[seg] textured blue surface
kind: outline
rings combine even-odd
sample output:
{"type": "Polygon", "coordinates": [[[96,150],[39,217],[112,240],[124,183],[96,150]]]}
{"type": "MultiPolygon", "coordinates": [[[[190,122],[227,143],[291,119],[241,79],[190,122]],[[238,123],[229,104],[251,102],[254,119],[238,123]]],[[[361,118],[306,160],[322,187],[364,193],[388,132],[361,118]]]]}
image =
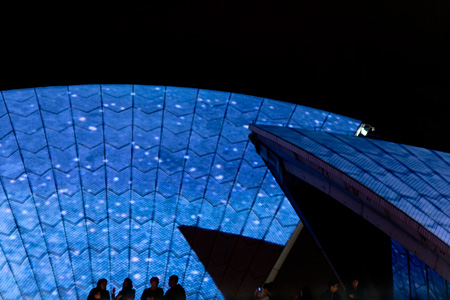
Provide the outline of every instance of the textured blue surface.
{"type": "Polygon", "coordinates": [[[449,215],[450,199],[449,191],[450,183],[450,154],[418,147],[365,138],[335,134],[330,134],[298,129],[285,129],[280,127],[262,126],[262,128],[296,145],[342,171],[361,183],[404,212],[444,242],[450,245],[450,219],[449,215]]]}
{"type": "Polygon", "coordinates": [[[122,85],[82,85],[3,91],[0,100],[0,267],[1,274],[0,299],[85,299],[96,281],[103,277],[109,279],[109,287],[120,287],[125,277],[132,278],[139,297],[152,276],[158,276],[165,290],[168,276],[178,273],[190,299],[223,298],[215,284],[177,227],[187,225],[242,235],[284,245],[299,222],[299,218],[248,139],[250,123],[271,124],[353,134],[360,125],[359,121],[310,108],[268,99],[216,91],[160,86],[122,85]]]}
{"type": "Polygon", "coordinates": [[[394,240],[392,240],[392,260],[393,272],[394,294],[394,299],[399,300],[420,299],[429,300],[444,300],[449,299],[448,290],[448,282],[418,259],[415,255],[405,249],[404,247],[394,240]]]}

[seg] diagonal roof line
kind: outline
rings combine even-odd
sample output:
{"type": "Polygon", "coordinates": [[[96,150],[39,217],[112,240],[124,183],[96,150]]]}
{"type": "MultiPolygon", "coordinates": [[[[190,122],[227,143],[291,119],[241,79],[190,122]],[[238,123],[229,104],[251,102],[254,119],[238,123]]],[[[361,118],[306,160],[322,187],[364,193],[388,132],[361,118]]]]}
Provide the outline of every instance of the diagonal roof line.
{"type": "MultiPolygon", "coordinates": [[[[387,234],[399,242],[418,257],[429,266],[448,280],[450,279],[450,246],[404,212],[386,200],[375,192],[343,172],[309,152],[287,141],[276,135],[265,130],[270,126],[250,125],[249,129],[258,136],[262,142],[278,150],[298,163],[310,167],[329,181],[345,189],[347,192],[361,201],[359,210],[347,203],[350,198],[350,196],[336,193],[331,185],[317,187],[327,194],[363,217],[387,234]]],[[[285,165],[286,169],[295,175],[299,174],[299,168],[294,165],[285,165]]],[[[302,175],[302,179],[309,183],[308,176],[302,175]]]]}

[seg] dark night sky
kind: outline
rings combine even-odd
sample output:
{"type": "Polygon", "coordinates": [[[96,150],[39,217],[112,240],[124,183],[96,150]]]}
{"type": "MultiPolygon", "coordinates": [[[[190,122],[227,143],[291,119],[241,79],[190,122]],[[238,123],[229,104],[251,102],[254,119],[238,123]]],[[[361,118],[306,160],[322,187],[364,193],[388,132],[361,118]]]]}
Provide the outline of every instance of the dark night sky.
{"type": "Polygon", "coordinates": [[[447,124],[450,101],[449,69],[450,63],[450,2],[422,0],[352,0],[244,1],[162,1],[157,4],[111,4],[103,6],[78,3],[61,7],[35,5],[23,7],[2,4],[0,47],[3,53],[0,90],[66,84],[112,83],[156,84],[195,87],[243,93],[297,103],[357,118],[376,127],[375,133],[384,139],[450,152],[447,124]]]}

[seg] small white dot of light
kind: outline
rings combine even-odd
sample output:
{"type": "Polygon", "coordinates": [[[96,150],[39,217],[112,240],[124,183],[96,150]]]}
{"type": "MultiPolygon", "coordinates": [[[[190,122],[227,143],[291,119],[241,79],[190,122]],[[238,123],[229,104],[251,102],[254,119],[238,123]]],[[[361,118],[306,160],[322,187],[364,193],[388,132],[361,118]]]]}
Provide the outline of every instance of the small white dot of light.
{"type": "Polygon", "coordinates": [[[99,112],[102,113],[103,111],[103,109],[99,109],[99,112]]]}
{"type": "Polygon", "coordinates": [[[130,200],[130,204],[135,204],[135,201],[134,200],[130,200]]]}
{"type": "Polygon", "coordinates": [[[259,225],[260,223],[260,221],[256,220],[252,222],[256,225],[259,225]]]}
{"type": "Polygon", "coordinates": [[[305,113],[306,115],[310,115],[310,112],[306,111],[305,113]]]}
{"type": "Polygon", "coordinates": [[[149,154],[148,150],[147,152],[144,152],[144,153],[147,157],[149,154]]]}
{"type": "Polygon", "coordinates": [[[66,215],[68,213],[64,210],[62,211],[61,212],[62,215],[66,215]]]}
{"type": "Polygon", "coordinates": [[[10,183],[15,183],[17,181],[13,180],[10,180],[10,183]]]}
{"type": "MultiPolygon", "coordinates": [[[[56,168],[60,168],[61,166],[62,165],[58,164],[57,163],[56,168]]],[[[49,176],[48,175],[48,177],[49,177],[49,176]]]]}
{"type": "Polygon", "coordinates": [[[184,159],[189,159],[191,157],[188,155],[186,155],[185,154],[184,159]]]}
{"type": "Polygon", "coordinates": [[[219,175],[215,177],[218,181],[219,180],[223,179],[223,175],[219,175]]]}
{"type": "Polygon", "coordinates": [[[115,202],[116,207],[117,206],[121,206],[121,203],[119,202],[115,202]]]}
{"type": "Polygon", "coordinates": [[[11,235],[10,238],[12,240],[16,239],[16,236],[15,235],[11,235]]]}
{"type": "Polygon", "coordinates": [[[76,161],[79,161],[79,158],[77,157],[72,160],[76,161]]]}
{"type": "Polygon", "coordinates": [[[229,222],[231,220],[229,218],[225,218],[225,222],[229,222]]]}
{"type": "Polygon", "coordinates": [[[73,123],[71,121],[67,121],[67,125],[68,123],[69,125],[73,123]]]}
{"type": "Polygon", "coordinates": [[[237,148],[233,148],[233,151],[236,152],[239,150],[237,148]]]}
{"type": "Polygon", "coordinates": [[[138,225],[136,225],[135,224],[134,229],[140,229],[140,226],[138,225]]]}
{"type": "Polygon", "coordinates": [[[208,282],[210,280],[208,278],[204,278],[203,280],[204,282],[208,282]]]}
{"type": "Polygon", "coordinates": [[[79,97],[77,96],[79,95],[75,94],[70,95],[73,97],[79,97]]]}
{"type": "Polygon", "coordinates": [[[190,273],[194,275],[196,275],[200,273],[196,270],[195,270],[190,273]]]}
{"type": "Polygon", "coordinates": [[[204,104],[202,104],[201,107],[204,108],[207,106],[204,104]]]}
{"type": "Polygon", "coordinates": [[[137,216],[136,219],[139,220],[142,218],[139,216],[137,216]]]}
{"type": "Polygon", "coordinates": [[[6,209],[5,210],[6,213],[11,213],[11,209],[8,208],[6,209]]]}
{"type": "Polygon", "coordinates": [[[263,206],[263,203],[258,203],[258,206],[261,206],[259,207],[263,206]]]}
{"type": "Polygon", "coordinates": [[[85,208],[89,208],[90,206],[91,205],[87,204],[86,203],[85,208]]]}
{"type": "Polygon", "coordinates": [[[235,105],[236,104],[238,103],[235,101],[231,101],[231,103],[235,105]]]}
{"type": "Polygon", "coordinates": [[[140,146],[139,145],[135,145],[134,149],[135,148],[136,149],[140,149],[140,146]]]}
{"type": "Polygon", "coordinates": [[[26,179],[22,177],[19,178],[20,181],[24,181],[26,179]]]}
{"type": "Polygon", "coordinates": [[[161,88],[159,87],[155,87],[155,90],[161,90],[161,88]]]}
{"type": "Polygon", "coordinates": [[[226,200],[222,200],[220,201],[222,204],[226,204],[228,202],[226,200]]]}
{"type": "Polygon", "coordinates": [[[88,129],[92,131],[96,131],[98,129],[94,126],[89,126],[88,129]]]}
{"type": "Polygon", "coordinates": [[[101,204],[104,204],[105,202],[106,201],[102,199],[102,200],[97,201],[101,204]]]}
{"type": "Polygon", "coordinates": [[[108,159],[104,159],[103,162],[106,163],[108,162],[108,159]]]}
{"type": "Polygon", "coordinates": [[[119,182],[119,178],[118,177],[114,177],[113,181],[117,182],[118,180],[119,182]]]}
{"type": "Polygon", "coordinates": [[[154,137],[155,140],[159,140],[159,137],[157,136],[154,137]]]}
{"type": "Polygon", "coordinates": [[[145,258],[145,262],[151,262],[154,260],[151,258],[145,258]]]}
{"type": "Polygon", "coordinates": [[[259,163],[260,162],[255,162],[257,161],[253,162],[253,165],[258,165],[259,163]]]}
{"type": "Polygon", "coordinates": [[[163,106],[159,104],[158,103],[157,107],[160,108],[163,106]]]}
{"type": "Polygon", "coordinates": [[[66,178],[70,178],[72,176],[70,174],[66,174],[66,178]]]}
{"type": "Polygon", "coordinates": [[[108,230],[107,228],[103,228],[102,231],[103,232],[105,233],[109,231],[108,230]]]}
{"type": "MultiPolygon", "coordinates": [[[[119,216],[124,217],[128,216],[124,213],[123,213],[119,216]]],[[[127,227],[128,227],[128,226],[127,225],[127,227]]]]}
{"type": "Polygon", "coordinates": [[[137,94],[135,92],[131,92],[131,95],[134,96],[137,94]]]}
{"type": "Polygon", "coordinates": [[[120,107],[121,110],[125,110],[125,107],[120,107]]]}
{"type": "MultiPolygon", "coordinates": [[[[83,217],[83,213],[79,213],[78,215],[79,217],[83,217]]],[[[83,224],[79,223],[78,226],[81,226],[83,224]]]]}
{"type": "Polygon", "coordinates": [[[195,215],[191,215],[191,219],[195,219],[197,217],[195,215]]]}
{"type": "Polygon", "coordinates": [[[54,291],[53,290],[52,295],[56,296],[58,294],[56,293],[58,292],[54,291]]]}
{"type": "Polygon", "coordinates": [[[275,188],[276,186],[273,184],[270,185],[271,188],[275,188]]]}
{"type": "Polygon", "coordinates": [[[103,106],[108,107],[110,105],[106,103],[105,102],[103,106]]]}
{"type": "Polygon", "coordinates": [[[180,122],[175,123],[178,125],[182,125],[182,123],[180,122]]]}
{"type": "Polygon", "coordinates": [[[244,128],[248,129],[250,127],[247,125],[243,125],[244,128]]]}
{"type": "Polygon", "coordinates": [[[263,197],[265,195],[261,193],[256,194],[259,196],[257,197],[263,197]]]}
{"type": "Polygon", "coordinates": [[[40,203],[36,203],[36,206],[40,207],[41,204],[40,203]]]}
{"type": "Polygon", "coordinates": [[[87,165],[86,167],[87,169],[91,169],[91,165],[87,165]]]}
{"type": "Polygon", "coordinates": [[[93,190],[89,189],[86,191],[90,192],[93,190]]]}
{"type": "Polygon", "coordinates": [[[80,116],[79,121],[86,121],[86,117],[81,117],[80,116]]]}
{"type": "Polygon", "coordinates": [[[220,164],[216,164],[216,168],[221,169],[222,167],[222,165],[220,164]]]}
{"type": "Polygon", "coordinates": [[[178,104],[176,104],[175,106],[176,108],[180,108],[182,107],[178,104]]]}
{"type": "Polygon", "coordinates": [[[270,109],[274,109],[274,106],[269,106],[270,109]]]}
{"type": "Polygon", "coordinates": [[[111,106],[115,106],[116,104],[115,103],[111,103],[111,106]]]}
{"type": "Polygon", "coordinates": [[[188,170],[191,172],[195,172],[197,169],[194,167],[193,167],[188,170]]]}
{"type": "Polygon", "coordinates": [[[90,232],[95,232],[96,231],[93,227],[92,229],[91,227],[90,232]]]}
{"type": "Polygon", "coordinates": [[[288,125],[289,128],[293,128],[294,126],[291,124],[288,125]]]}
{"type": "Polygon", "coordinates": [[[138,257],[134,257],[130,260],[132,260],[132,262],[138,262],[140,259],[138,257]]]}
{"type": "Polygon", "coordinates": [[[86,276],[84,275],[83,274],[82,279],[86,279],[86,276]]]}
{"type": "Polygon", "coordinates": [[[75,251],[74,252],[75,255],[79,255],[81,253],[77,250],[75,251]]]}

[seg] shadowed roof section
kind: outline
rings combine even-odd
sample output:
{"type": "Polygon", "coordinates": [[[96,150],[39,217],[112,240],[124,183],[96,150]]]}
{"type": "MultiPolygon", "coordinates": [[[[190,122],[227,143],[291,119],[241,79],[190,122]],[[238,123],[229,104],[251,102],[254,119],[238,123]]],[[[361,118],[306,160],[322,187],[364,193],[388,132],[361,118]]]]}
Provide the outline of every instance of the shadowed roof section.
{"type": "Polygon", "coordinates": [[[278,170],[284,170],[318,188],[371,222],[400,243],[448,280],[450,279],[450,232],[449,208],[450,204],[450,154],[418,147],[365,138],[290,128],[285,128],[262,125],[250,125],[249,129],[254,133],[252,140],[261,156],[271,156],[265,151],[273,151],[283,162],[278,170]]]}

